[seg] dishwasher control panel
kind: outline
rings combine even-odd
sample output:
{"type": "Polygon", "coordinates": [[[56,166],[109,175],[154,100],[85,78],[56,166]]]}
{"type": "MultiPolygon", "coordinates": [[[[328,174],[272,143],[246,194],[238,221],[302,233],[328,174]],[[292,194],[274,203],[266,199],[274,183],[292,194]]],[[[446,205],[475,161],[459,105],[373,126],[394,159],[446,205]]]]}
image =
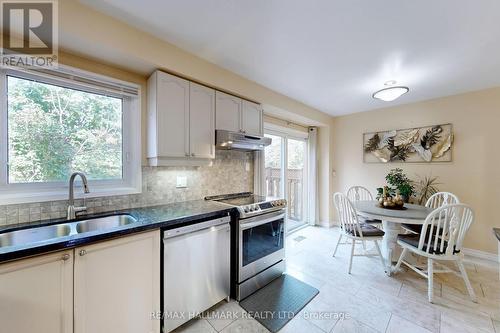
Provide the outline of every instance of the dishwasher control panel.
{"type": "Polygon", "coordinates": [[[230,222],[230,216],[225,217],[216,219],[202,222],[187,226],[168,230],[163,231],[163,238],[166,239],[174,237],[204,229],[228,223],[230,222]]]}

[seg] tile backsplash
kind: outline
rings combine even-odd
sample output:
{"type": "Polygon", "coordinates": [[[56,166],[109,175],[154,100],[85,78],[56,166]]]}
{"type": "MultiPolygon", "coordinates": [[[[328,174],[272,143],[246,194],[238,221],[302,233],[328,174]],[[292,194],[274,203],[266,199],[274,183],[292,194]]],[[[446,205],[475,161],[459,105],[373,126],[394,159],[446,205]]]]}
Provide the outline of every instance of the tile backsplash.
{"type": "MultiPolygon", "coordinates": [[[[104,197],[86,198],[85,203],[88,214],[131,208],[150,206],[160,204],[200,199],[208,195],[253,191],[253,184],[254,170],[252,153],[235,151],[217,151],[215,160],[212,166],[188,167],[142,167],[142,193],[130,195],[110,196],[104,197]],[[185,176],[187,180],[187,188],[176,188],[177,176],[185,176]]],[[[9,225],[52,218],[61,218],[66,216],[67,200],[25,204],[7,205],[0,205],[0,225],[9,225]]],[[[82,193],[76,192],[75,206],[83,205],[82,193]]]]}

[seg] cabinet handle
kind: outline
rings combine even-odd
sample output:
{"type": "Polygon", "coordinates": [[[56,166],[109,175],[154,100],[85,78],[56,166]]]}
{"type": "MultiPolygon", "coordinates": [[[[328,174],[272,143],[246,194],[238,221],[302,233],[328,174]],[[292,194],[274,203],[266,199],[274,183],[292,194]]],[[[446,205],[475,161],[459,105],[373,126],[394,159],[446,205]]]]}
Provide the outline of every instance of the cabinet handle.
{"type": "Polygon", "coordinates": [[[87,251],[83,249],[79,251],[79,255],[82,256],[86,255],[87,251]]]}
{"type": "Polygon", "coordinates": [[[185,156],[188,157],[189,157],[189,153],[185,153],[185,156]]]}
{"type": "Polygon", "coordinates": [[[190,155],[193,157],[195,157],[195,154],[193,153],[190,155]]]}
{"type": "Polygon", "coordinates": [[[70,259],[70,255],[68,254],[64,254],[61,259],[64,261],[66,261],[70,259]]]}

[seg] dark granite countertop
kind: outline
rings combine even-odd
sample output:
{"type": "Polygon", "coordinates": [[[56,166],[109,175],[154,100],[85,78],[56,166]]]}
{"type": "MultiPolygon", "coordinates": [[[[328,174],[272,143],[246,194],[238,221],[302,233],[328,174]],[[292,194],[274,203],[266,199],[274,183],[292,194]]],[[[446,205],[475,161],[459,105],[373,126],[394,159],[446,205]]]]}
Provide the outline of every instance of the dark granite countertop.
{"type": "MultiPolygon", "coordinates": [[[[95,217],[115,215],[116,214],[128,214],[137,219],[137,223],[134,223],[102,231],[95,231],[61,237],[44,241],[13,246],[0,247],[0,262],[7,261],[64,249],[72,248],[98,241],[117,237],[147,230],[162,229],[169,229],[204,221],[208,219],[226,216],[233,211],[233,208],[216,202],[201,200],[190,201],[147,207],[108,212],[100,214],[87,215],[79,218],[79,220],[83,220],[95,217]]],[[[0,234],[5,232],[39,226],[70,222],[63,219],[57,219],[26,223],[13,226],[4,226],[0,228],[0,234]]]]}
{"type": "Polygon", "coordinates": [[[493,231],[495,235],[499,242],[500,240],[500,228],[493,228],[493,231]]]}

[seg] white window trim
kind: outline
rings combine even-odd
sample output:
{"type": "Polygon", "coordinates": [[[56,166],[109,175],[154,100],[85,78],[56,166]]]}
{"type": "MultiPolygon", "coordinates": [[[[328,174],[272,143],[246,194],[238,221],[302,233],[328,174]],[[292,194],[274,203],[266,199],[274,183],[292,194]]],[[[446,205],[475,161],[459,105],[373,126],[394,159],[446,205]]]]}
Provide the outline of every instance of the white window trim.
{"type": "MultiPolygon", "coordinates": [[[[68,182],[54,182],[19,184],[7,184],[8,140],[7,125],[7,91],[6,78],[9,73],[22,78],[35,79],[47,83],[56,83],[65,87],[91,92],[104,94],[108,96],[123,98],[123,176],[122,180],[89,180],[90,193],[85,195],[86,198],[140,193],[142,189],[141,148],[141,94],[139,85],[103,76],[78,69],[60,65],[61,71],[70,72],[76,77],[90,79],[107,84],[112,83],[118,86],[127,87],[133,91],[137,91],[137,95],[96,88],[92,89],[91,85],[57,77],[57,71],[52,78],[46,71],[43,75],[25,70],[4,69],[0,71],[0,198],[0,205],[63,200],[68,199],[68,182]]],[[[81,187],[79,179],[74,187],[81,187]]],[[[82,190],[78,189],[74,193],[82,193],[82,190]]]]}
{"type": "Polygon", "coordinates": [[[304,139],[308,139],[309,135],[307,131],[302,131],[295,129],[278,125],[271,123],[264,123],[264,130],[269,132],[273,132],[276,133],[281,136],[288,136],[294,138],[304,139]]]}

